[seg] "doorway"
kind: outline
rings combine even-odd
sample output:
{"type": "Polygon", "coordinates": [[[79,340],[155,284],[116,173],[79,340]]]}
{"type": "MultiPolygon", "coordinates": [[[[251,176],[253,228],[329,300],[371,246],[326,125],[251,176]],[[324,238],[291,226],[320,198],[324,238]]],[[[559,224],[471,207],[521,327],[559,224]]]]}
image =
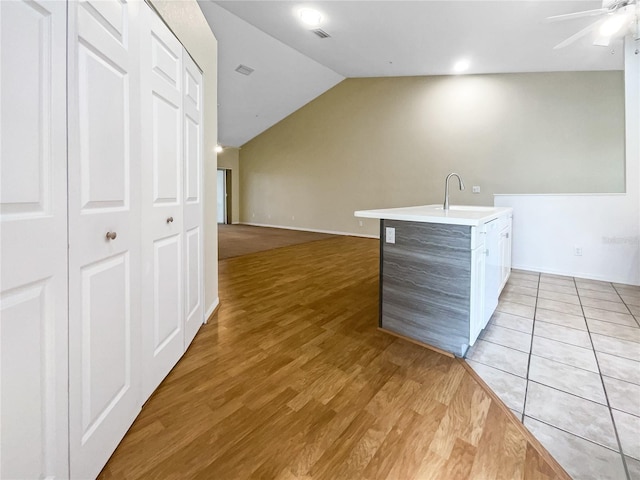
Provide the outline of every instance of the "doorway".
{"type": "Polygon", "coordinates": [[[231,215],[231,175],[232,173],[230,169],[217,169],[217,224],[232,224],[231,215]]]}

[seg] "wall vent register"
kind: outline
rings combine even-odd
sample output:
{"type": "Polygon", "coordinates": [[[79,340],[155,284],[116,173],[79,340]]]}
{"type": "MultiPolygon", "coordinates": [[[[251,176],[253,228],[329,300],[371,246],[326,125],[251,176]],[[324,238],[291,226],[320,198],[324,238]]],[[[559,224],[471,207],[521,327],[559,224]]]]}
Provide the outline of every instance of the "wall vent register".
{"type": "Polygon", "coordinates": [[[235,70],[237,72],[243,75],[248,76],[252,74],[252,73],[256,70],[252,68],[245,65],[240,64],[235,70]]]}

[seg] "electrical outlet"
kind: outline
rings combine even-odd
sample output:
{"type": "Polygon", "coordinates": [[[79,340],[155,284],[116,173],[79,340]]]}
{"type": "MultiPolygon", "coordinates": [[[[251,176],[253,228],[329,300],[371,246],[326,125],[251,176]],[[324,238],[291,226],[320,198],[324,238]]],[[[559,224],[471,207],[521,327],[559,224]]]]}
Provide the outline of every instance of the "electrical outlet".
{"type": "Polygon", "coordinates": [[[255,218],[255,214],[254,211],[252,214],[252,218],[255,218]]]}
{"type": "Polygon", "coordinates": [[[290,217],[292,218],[292,221],[295,221],[295,216],[290,217]]]}
{"type": "Polygon", "coordinates": [[[396,244],[395,243],[395,228],[391,227],[386,227],[385,234],[386,243],[396,244]]]}
{"type": "Polygon", "coordinates": [[[583,255],[583,251],[581,246],[575,246],[574,249],[574,255],[577,256],[581,256],[583,255]]]}
{"type": "Polygon", "coordinates": [[[476,194],[481,192],[481,190],[480,186],[473,186],[472,189],[472,193],[476,194]]]}
{"type": "Polygon", "coordinates": [[[361,220],[359,220],[358,225],[359,223],[359,227],[363,227],[363,221],[361,220]]]}

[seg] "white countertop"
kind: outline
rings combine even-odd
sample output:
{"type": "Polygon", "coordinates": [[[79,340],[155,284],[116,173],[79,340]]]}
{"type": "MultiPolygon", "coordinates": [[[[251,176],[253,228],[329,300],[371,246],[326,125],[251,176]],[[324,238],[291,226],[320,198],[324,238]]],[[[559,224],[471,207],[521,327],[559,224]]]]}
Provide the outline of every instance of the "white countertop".
{"type": "Polygon", "coordinates": [[[436,223],[458,225],[478,226],[504,215],[512,213],[512,208],[504,207],[471,206],[459,205],[452,205],[448,211],[443,210],[442,204],[438,204],[373,210],[363,210],[354,212],[355,217],[383,219],[430,223],[436,223]]]}

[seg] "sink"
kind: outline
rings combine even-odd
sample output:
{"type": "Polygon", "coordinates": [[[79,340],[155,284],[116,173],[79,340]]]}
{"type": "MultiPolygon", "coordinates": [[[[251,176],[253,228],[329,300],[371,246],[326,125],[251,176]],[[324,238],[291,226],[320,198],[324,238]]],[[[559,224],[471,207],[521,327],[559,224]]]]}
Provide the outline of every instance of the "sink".
{"type": "MultiPolygon", "coordinates": [[[[449,209],[451,211],[468,211],[472,212],[475,211],[479,212],[494,211],[496,207],[476,206],[456,205],[458,206],[450,206],[449,209]]],[[[439,210],[443,210],[443,206],[437,206],[433,209],[439,210]]]]}

